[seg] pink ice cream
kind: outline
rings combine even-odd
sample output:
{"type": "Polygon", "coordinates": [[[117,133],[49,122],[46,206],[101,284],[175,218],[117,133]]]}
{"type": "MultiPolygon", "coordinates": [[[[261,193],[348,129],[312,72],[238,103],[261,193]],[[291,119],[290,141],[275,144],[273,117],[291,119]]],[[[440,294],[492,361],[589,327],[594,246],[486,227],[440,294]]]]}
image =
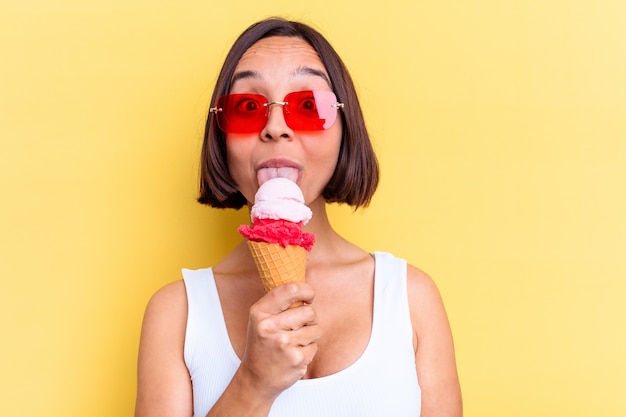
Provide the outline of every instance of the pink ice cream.
{"type": "Polygon", "coordinates": [[[291,245],[300,246],[310,252],[315,240],[315,234],[302,232],[302,226],[308,223],[312,216],[312,212],[304,203],[304,198],[302,192],[297,184],[288,179],[279,177],[267,180],[259,188],[255,196],[255,202],[251,210],[252,226],[241,225],[238,230],[242,236],[252,241],[272,243],[277,243],[284,247],[291,245]]]}

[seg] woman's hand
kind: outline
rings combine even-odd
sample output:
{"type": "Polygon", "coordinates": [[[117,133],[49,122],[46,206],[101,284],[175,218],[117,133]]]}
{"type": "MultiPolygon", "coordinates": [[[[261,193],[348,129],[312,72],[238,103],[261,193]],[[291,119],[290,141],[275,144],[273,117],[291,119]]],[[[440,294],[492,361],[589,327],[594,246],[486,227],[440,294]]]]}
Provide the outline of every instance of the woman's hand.
{"type": "Polygon", "coordinates": [[[241,377],[246,378],[260,395],[273,401],[279,394],[304,376],[317,351],[317,342],[322,334],[315,311],[310,304],[313,300],[314,292],[310,285],[302,283],[290,283],[276,288],[268,293],[250,308],[247,335],[246,347],[239,371],[241,377]],[[288,308],[292,303],[302,300],[306,303],[302,307],[288,308]]]}

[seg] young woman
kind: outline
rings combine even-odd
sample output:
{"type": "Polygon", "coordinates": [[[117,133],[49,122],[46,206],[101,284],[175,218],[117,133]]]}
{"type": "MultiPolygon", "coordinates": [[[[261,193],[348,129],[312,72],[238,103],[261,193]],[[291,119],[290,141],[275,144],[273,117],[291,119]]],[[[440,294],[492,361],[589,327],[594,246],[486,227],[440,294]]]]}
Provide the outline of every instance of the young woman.
{"type": "Polygon", "coordinates": [[[361,208],[369,203],[378,183],[378,166],[364,123],[354,86],[340,57],[319,33],[305,24],[270,18],[252,25],[237,39],[226,59],[214,92],[203,145],[200,202],[218,208],[239,208],[251,205],[259,185],[274,176],[287,177],[299,185],[314,216],[305,228],[316,235],[316,242],[307,259],[305,283],[282,285],[266,294],[245,241],[212,268],[184,272],[184,278],[157,291],[147,307],[141,338],[138,371],[137,417],[220,416],[387,416],[457,417],[462,415],[461,398],[450,328],[440,296],[432,280],[423,272],[386,252],[368,253],[339,235],[332,227],[326,213],[326,203],[337,202],[361,208]],[[313,98],[317,107],[332,105],[323,125],[305,118],[293,103],[313,98]],[[252,111],[257,116],[244,118],[242,110],[252,111]],[[294,301],[304,301],[304,306],[289,308],[294,301]]]}

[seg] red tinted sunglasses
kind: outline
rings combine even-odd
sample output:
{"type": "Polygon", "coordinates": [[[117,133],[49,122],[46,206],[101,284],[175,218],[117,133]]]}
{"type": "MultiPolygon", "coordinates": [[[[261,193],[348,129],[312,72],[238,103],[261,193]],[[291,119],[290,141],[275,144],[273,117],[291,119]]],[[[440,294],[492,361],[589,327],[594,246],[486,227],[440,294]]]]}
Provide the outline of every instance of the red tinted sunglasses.
{"type": "Polygon", "coordinates": [[[215,107],[210,108],[210,113],[216,113],[218,127],[226,133],[242,134],[260,132],[267,125],[271,105],[282,105],[285,122],[288,127],[294,130],[307,131],[312,131],[329,129],[335,123],[338,108],[343,108],[343,103],[339,103],[334,93],[330,91],[316,91],[308,90],[288,93],[282,101],[270,102],[265,96],[257,94],[230,94],[219,97],[215,107]]]}

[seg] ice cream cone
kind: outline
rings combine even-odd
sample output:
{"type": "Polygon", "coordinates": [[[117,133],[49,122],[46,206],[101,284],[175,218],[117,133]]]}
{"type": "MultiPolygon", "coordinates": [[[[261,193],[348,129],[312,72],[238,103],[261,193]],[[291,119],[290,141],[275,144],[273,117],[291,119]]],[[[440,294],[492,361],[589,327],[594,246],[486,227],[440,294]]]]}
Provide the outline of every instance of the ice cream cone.
{"type": "MultiPolygon", "coordinates": [[[[300,246],[290,245],[284,247],[277,243],[269,243],[263,242],[247,241],[249,248],[256,265],[264,287],[266,292],[280,285],[290,282],[305,282],[305,276],[306,250],[300,246]]],[[[302,305],[302,302],[296,302],[291,307],[302,305]]]]}

